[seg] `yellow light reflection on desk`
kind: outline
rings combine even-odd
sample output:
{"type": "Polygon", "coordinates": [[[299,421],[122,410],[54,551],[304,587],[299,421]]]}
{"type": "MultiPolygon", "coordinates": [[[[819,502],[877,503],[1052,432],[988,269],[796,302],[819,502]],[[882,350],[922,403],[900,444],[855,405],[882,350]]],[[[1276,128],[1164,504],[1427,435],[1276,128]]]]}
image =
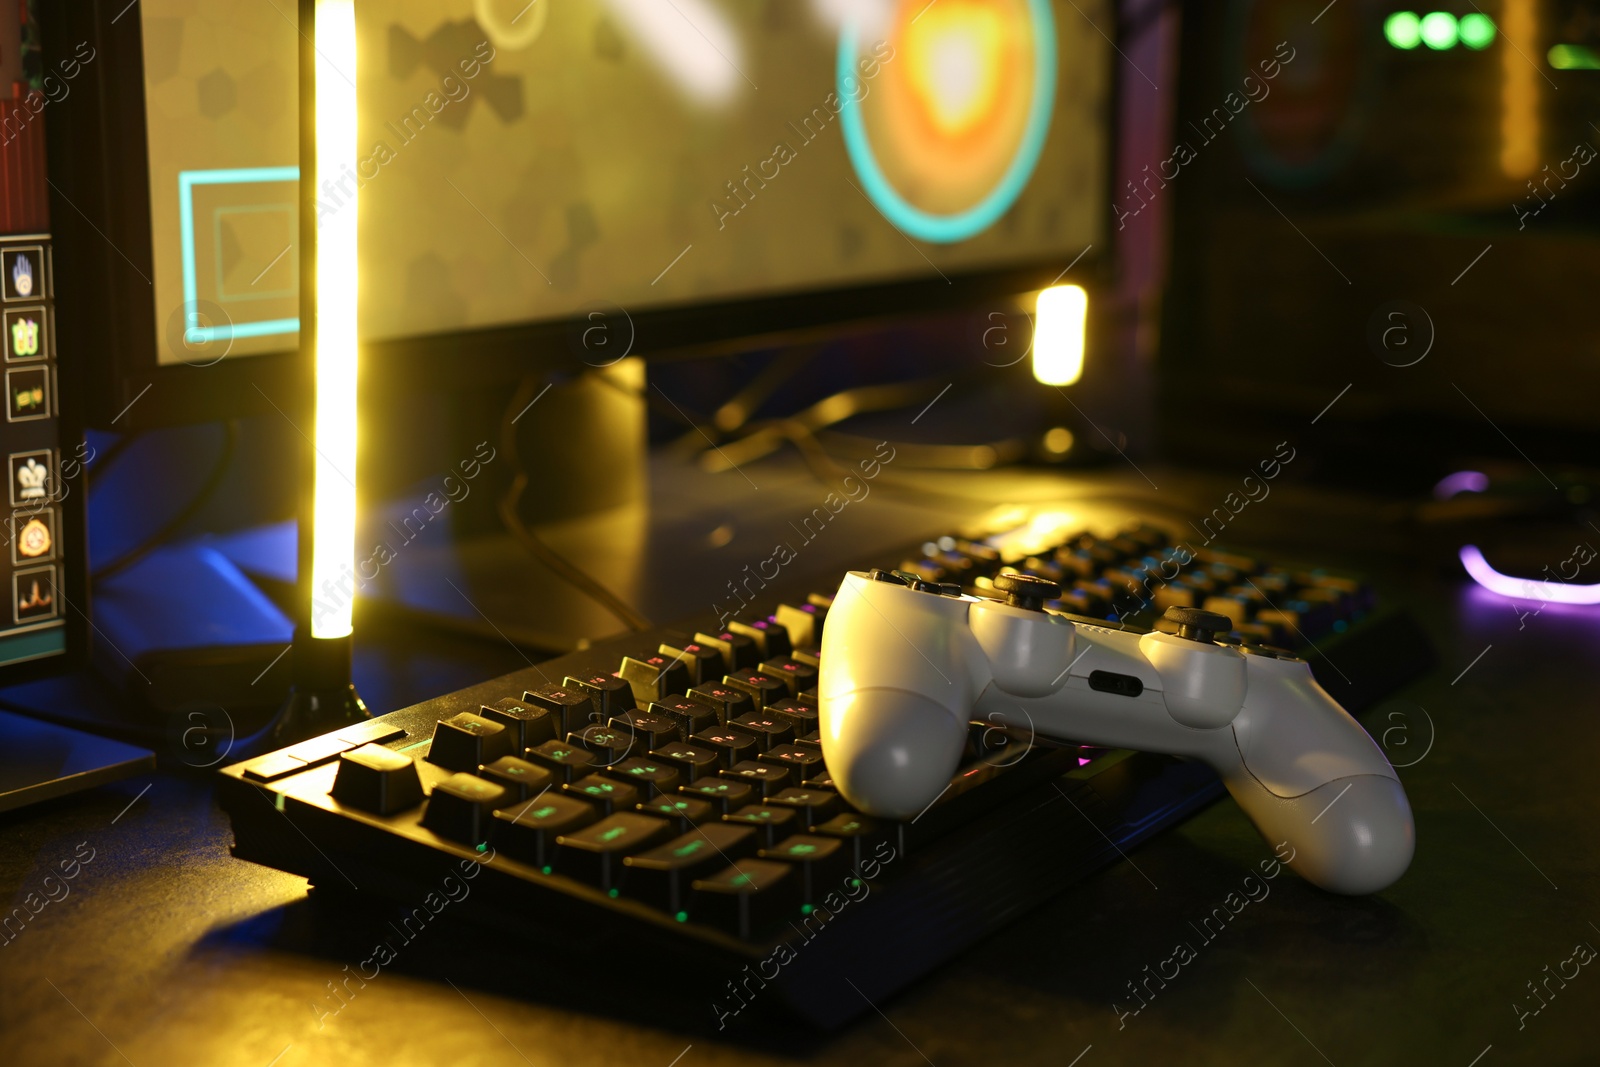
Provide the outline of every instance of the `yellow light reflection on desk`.
{"type": "Polygon", "coordinates": [[[1088,295],[1081,286],[1068,284],[1050,287],[1040,292],[1037,299],[1033,343],[1033,371],[1037,380],[1045,385],[1064,386],[1074,384],[1081,377],[1084,360],[1088,295]]]}
{"type": "MultiPolygon", "coordinates": [[[[317,456],[313,512],[312,595],[350,583],[355,541],[357,434],[357,212],[354,192],[338,209],[322,213],[317,223],[315,352],[316,404],[314,437],[317,456]]],[[[356,36],[353,0],[316,0],[315,11],[316,74],[315,79],[315,175],[332,175],[357,166],[356,36]]],[[[323,598],[331,610],[313,611],[311,630],[313,638],[339,638],[352,633],[352,604],[349,595],[323,598]]],[[[315,202],[306,197],[302,211],[315,202]]]]}

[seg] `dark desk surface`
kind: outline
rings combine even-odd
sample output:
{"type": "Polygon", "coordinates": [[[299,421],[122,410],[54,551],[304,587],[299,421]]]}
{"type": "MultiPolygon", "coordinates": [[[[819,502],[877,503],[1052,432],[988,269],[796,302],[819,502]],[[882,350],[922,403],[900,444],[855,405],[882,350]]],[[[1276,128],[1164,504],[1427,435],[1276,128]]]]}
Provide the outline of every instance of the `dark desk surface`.
{"type": "MultiPolygon", "coordinates": [[[[760,1062],[891,1065],[1180,1063],[1185,1064],[1544,1064],[1600,1061],[1592,1020],[1600,1004],[1600,973],[1549,980],[1542,1010],[1528,987],[1567,964],[1578,944],[1600,945],[1596,876],[1600,831],[1591,766],[1600,741],[1595,668],[1600,612],[1552,607],[1526,618],[1446,570],[1420,566],[1374,503],[1284,491],[1238,530],[1246,543],[1291,542],[1380,570],[1411,572],[1404,591],[1438,641],[1440,668],[1368,716],[1401,769],[1417,819],[1417,859],[1401,883],[1372,899],[1333,898],[1285,874],[1208,944],[1190,926],[1234,891],[1270,852],[1232,803],[1222,802],[1034,913],[834,1036],[782,1027],[719,1035],[706,1016],[672,1027],[607,992],[602,977],[475,927],[438,922],[335,1014],[328,986],[366,954],[389,916],[384,904],[310,895],[303,879],[229,858],[230,830],[203,776],[160,773],[0,817],[0,873],[9,909],[48,889],[55,895],[0,951],[0,1058],[9,1064],[279,1064],[363,1063],[704,1065],[760,1062]],[[1195,946],[1197,955],[1135,1016],[1126,985],[1168,958],[1179,941],[1195,946]],[[76,877],[44,883],[61,862],[77,858],[76,877]]],[[[365,663],[401,665],[430,635],[389,631],[365,663]]],[[[654,968],[670,984],[673,962],[614,957],[617,968],[654,968]]]]}

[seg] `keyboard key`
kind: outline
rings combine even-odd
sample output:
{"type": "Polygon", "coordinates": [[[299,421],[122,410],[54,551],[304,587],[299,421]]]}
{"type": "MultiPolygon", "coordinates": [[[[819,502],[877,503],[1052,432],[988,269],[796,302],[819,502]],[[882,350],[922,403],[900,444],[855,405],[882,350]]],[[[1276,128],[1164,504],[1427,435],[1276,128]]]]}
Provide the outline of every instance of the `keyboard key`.
{"type": "Polygon", "coordinates": [[[407,737],[406,729],[384,718],[366,721],[341,731],[337,735],[347,746],[352,748],[367,744],[385,744],[392,740],[407,737]]]}
{"type": "Polygon", "coordinates": [[[488,840],[490,812],[514,800],[508,791],[500,786],[470,774],[457,773],[435,784],[425,809],[421,825],[437,834],[457,842],[473,845],[488,840]]]}
{"type": "Polygon", "coordinates": [[[636,740],[632,734],[611,726],[592,725],[567,736],[568,743],[581,746],[594,755],[596,763],[603,766],[608,766],[627,758],[637,749],[644,749],[644,744],[636,740]]]}
{"type": "Polygon", "coordinates": [[[668,715],[678,723],[681,737],[686,737],[716,725],[718,721],[715,711],[704,704],[691,700],[686,697],[677,697],[669,700],[653,703],[648,709],[651,713],[668,715]]]}
{"type": "Polygon", "coordinates": [[[560,786],[562,794],[571,798],[595,804],[603,814],[609,815],[615,812],[633,810],[641,798],[641,790],[635,786],[600,774],[592,774],[560,786]]]}
{"type": "Polygon", "coordinates": [[[719,651],[723,660],[723,671],[727,672],[756,665],[762,657],[753,639],[743,634],[728,631],[714,636],[698,631],[694,636],[697,643],[719,651]]]}
{"type": "Polygon", "coordinates": [[[746,759],[753,759],[760,749],[755,737],[743,731],[721,727],[695,734],[690,742],[706,747],[717,753],[723,767],[730,767],[734,764],[746,759]]]}
{"type": "Polygon", "coordinates": [[[714,805],[720,815],[741,809],[759,797],[757,790],[750,783],[707,777],[679,788],[680,794],[705,801],[714,805]]]}
{"type": "Polygon", "coordinates": [[[791,863],[800,877],[799,885],[802,904],[814,904],[831,889],[836,887],[848,873],[848,852],[837,838],[797,834],[784,839],[775,846],[758,850],[758,859],[791,863]]]}
{"type": "Polygon", "coordinates": [[[787,655],[791,648],[788,630],[771,619],[759,619],[748,623],[737,620],[729,621],[727,628],[729,632],[749,637],[758,650],[757,660],[787,655]]]}
{"type": "Polygon", "coordinates": [[[805,788],[827,790],[836,792],[838,788],[831,777],[831,773],[824,768],[818,773],[814,773],[812,777],[803,780],[800,785],[805,788]]]}
{"type": "Polygon", "coordinates": [[[792,657],[775,657],[765,661],[760,665],[761,671],[768,676],[777,678],[784,682],[789,697],[797,696],[799,692],[816,684],[818,673],[816,665],[803,662],[792,657]]]}
{"type": "Polygon", "coordinates": [[[512,751],[518,753],[547,740],[553,740],[565,733],[560,715],[530,701],[507,698],[481,708],[481,716],[506,727],[512,734],[512,751]]]}
{"type": "Polygon", "coordinates": [[[682,775],[685,784],[691,784],[704,775],[714,775],[721,765],[721,758],[717,751],[709,747],[688,742],[679,742],[650,751],[649,758],[677,767],[682,775]]]}
{"type": "Polygon", "coordinates": [[[631,688],[635,701],[640,705],[682,693],[691,685],[688,664],[676,658],[657,653],[641,658],[625,656],[617,673],[631,688]]]}
{"type": "Polygon", "coordinates": [[[799,827],[800,820],[793,808],[771,807],[761,804],[750,804],[724,815],[722,820],[736,825],[750,826],[756,829],[763,847],[769,847],[799,827]]]}
{"type": "Polygon", "coordinates": [[[760,751],[764,752],[793,740],[795,733],[793,725],[785,719],[772,714],[753,712],[729,721],[728,728],[749,734],[757,739],[760,751]]]}
{"type": "Polygon", "coordinates": [[[661,655],[678,659],[685,664],[689,674],[688,686],[698,685],[708,681],[713,681],[725,672],[721,650],[696,642],[684,642],[680,648],[663,642],[657,650],[661,655]]]}
{"type": "Polygon", "coordinates": [[[623,891],[628,897],[638,899],[673,914],[686,910],[693,879],[712,875],[732,863],[754,854],[756,847],[755,832],[747,828],[713,823],[686,832],[665,844],[624,859],[623,891]]]}
{"type": "Polygon", "coordinates": [[[622,761],[604,769],[599,773],[633,785],[645,797],[653,797],[664,793],[674,795],[683,778],[676,766],[646,758],[634,757],[622,761]]]}
{"type": "Polygon", "coordinates": [[[566,742],[549,741],[526,751],[526,757],[529,761],[550,769],[559,783],[568,783],[596,769],[597,763],[593,754],[580,746],[566,742]]]}
{"type": "Polygon", "coordinates": [[[682,795],[665,794],[652,800],[644,801],[635,807],[642,813],[668,820],[676,832],[686,832],[696,826],[707,824],[720,825],[720,813],[710,801],[682,795]]]}
{"type": "Polygon", "coordinates": [[[749,668],[726,675],[723,680],[725,685],[746,693],[750,698],[754,710],[758,712],[765,708],[769,701],[775,701],[790,695],[788,687],[784,680],[767,674],[757,668],[749,668]]]}
{"type": "Polygon", "coordinates": [[[798,732],[805,733],[817,729],[818,714],[815,702],[794,697],[782,699],[772,704],[766,709],[768,713],[787,720],[798,732]]]}
{"type": "Polygon", "coordinates": [[[1203,610],[1228,616],[1234,624],[1236,629],[1241,625],[1252,621],[1256,604],[1244,598],[1229,595],[1229,596],[1208,596],[1202,605],[1203,610]]]}
{"type": "Polygon", "coordinates": [[[811,604],[796,606],[785,603],[779,605],[772,618],[787,630],[791,646],[797,648],[819,646],[821,638],[822,621],[819,616],[825,613],[815,605],[811,604]]]}
{"type": "Polygon", "coordinates": [[[563,685],[577,689],[589,696],[598,715],[595,721],[604,722],[635,706],[632,690],[628,682],[615,675],[602,673],[580,679],[569,676],[563,679],[563,685]]]}
{"type": "Polygon", "coordinates": [[[479,768],[479,776],[504,787],[515,800],[525,800],[540,793],[554,784],[554,775],[550,770],[515,756],[506,756],[479,768]]]}
{"type": "Polygon", "coordinates": [[[795,780],[803,780],[822,769],[824,758],[820,750],[820,746],[810,745],[785,744],[776,746],[767,752],[762,753],[756,758],[760,761],[777,766],[789,768],[795,780]]]}
{"type": "Polygon", "coordinates": [[[819,646],[797,646],[791,651],[789,659],[813,668],[820,668],[820,661],[821,655],[819,646]]]}
{"type": "Polygon", "coordinates": [[[560,873],[592,884],[605,891],[617,890],[623,869],[622,862],[625,856],[653,846],[669,837],[669,825],[666,821],[633,812],[620,812],[582,829],[559,835],[556,840],[557,845],[555,867],[560,873]]]}
{"type": "Polygon", "coordinates": [[[768,795],[765,802],[768,806],[794,808],[805,826],[812,826],[828,821],[840,807],[840,799],[837,793],[823,789],[789,787],[774,792],[768,795]]]}
{"type": "Polygon", "coordinates": [[[508,856],[536,867],[545,867],[553,862],[556,836],[571,832],[595,822],[600,814],[594,805],[552,793],[548,793],[521,804],[495,811],[492,833],[494,847],[508,856]]]}
{"type": "Polygon", "coordinates": [[[705,683],[689,690],[687,695],[690,700],[703,704],[716,714],[718,722],[723,723],[755,709],[751,696],[743,690],[721,683],[705,683]]]}
{"type": "Polygon", "coordinates": [[[481,765],[512,753],[513,734],[504,726],[472,713],[461,713],[436,723],[432,742],[427,757],[428,761],[453,771],[474,772],[481,765]]]}
{"type": "Polygon", "coordinates": [[[638,741],[638,745],[645,751],[679,740],[683,735],[678,720],[669,715],[653,710],[632,710],[610,721],[613,727],[633,735],[638,741]]]}
{"type": "Polygon", "coordinates": [[[894,834],[891,826],[857,813],[845,812],[819,823],[812,823],[811,834],[838,838],[846,851],[849,868],[859,871],[864,861],[874,856],[874,851],[882,842],[890,840],[894,834]]]}
{"type": "Polygon", "coordinates": [[[549,684],[524,694],[524,700],[546,709],[560,717],[555,724],[557,737],[563,737],[593,723],[594,704],[586,692],[574,687],[549,684]]]}
{"type": "Polygon", "coordinates": [[[746,859],[706,877],[692,880],[689,913],[694,921],[720,927],[745,940],[756,940],[795,911],[798,880],[791,865],[756,859],[746,859]]]}
{"type": "Polygon", "coordinates": [[[791,775],[790,771],[786,768],[752,760],[743,760],[720,772],[720,777],[735,781],[745,782],[753,786],[763,798],[788,786],[791,775]]]}
{"type": "Polygon", "coordinates": [[[367,744],[342,754],[331,794],[335,801],[377,815],[388,815],[417,806],[423,802],[423,790],[417,767],[412,759],[377,744],[367,744]]]}

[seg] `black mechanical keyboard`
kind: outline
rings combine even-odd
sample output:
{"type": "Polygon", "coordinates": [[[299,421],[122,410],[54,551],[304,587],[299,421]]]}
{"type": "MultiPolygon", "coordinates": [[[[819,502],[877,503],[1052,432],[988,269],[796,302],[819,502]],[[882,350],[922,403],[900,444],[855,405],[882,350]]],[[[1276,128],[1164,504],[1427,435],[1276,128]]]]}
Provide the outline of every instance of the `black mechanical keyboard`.
{"type": "MultiPolygon", "coordinates": [[[[235,856],[305,876],[317,886],[396,899],[425,922],[451,883],[472,887],[451,910],[566,960],[615,951],[604,983],[635,983],[652,1002],[680,1002],[719,1028],[776,1006],[822,1028],[840,1025],[993,931],[1224,793],[1208,766],[1164,756],[1058,744],[1018,734],[1018,723],[974,722],[965,759],[949,788],[917,818],[897,823],[857,813],[832,787],[817,733],[815,681],[833,579],[785,600],[757,598],[724,627],[709,618],[624,637],[224,768],[219,796],[235,827],[235,856]]],[[[1379,610],[1373,590],[1360,579],[1173,543],[1161,528],[1142,523],[1108,536],[1033,526],[929,541],[879,565],[983,595],[1003,567],[1061,582],[1059,611],[1144,630],[1171,604],[1204,607],[1235,619],[1234,638],[1296,648],[1334,697],[1356,714],[1432,666],[1432,648],[1408,613],[1379,610]]]]}

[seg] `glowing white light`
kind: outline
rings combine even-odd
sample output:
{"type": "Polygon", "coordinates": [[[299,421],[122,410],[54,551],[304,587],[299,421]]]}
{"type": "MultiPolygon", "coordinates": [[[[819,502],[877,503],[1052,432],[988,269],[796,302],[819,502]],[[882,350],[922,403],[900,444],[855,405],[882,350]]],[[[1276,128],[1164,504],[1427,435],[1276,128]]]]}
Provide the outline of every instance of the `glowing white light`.
{"type": "Polygon", "coordinates": [[[843,30],[848,23],[853,22],[861,39],[871,42],[887,39],[894,22],[894,4],[889,0],[812,0],[811,6],[814,14],[823,25],[836,33],[843,30]]]}
{"type": "Polygon", "coordinates": [[[730,101],[746,83],[747,73],[743,47],[731,23],[718,8],[703,0],[608,0],[609,5],[630,36],[689,98],[701,104],[721,104],[730,101]]]}
{"type": "Polygon", "coordinates": [[[1086,291],[1079,285],[1059,285],[1041,291],[1037,299],[1033,348],[1033,368],[1036,379],[1045,385],[1064,386],[1078,382],[1083,370],[1088,299],[1086,291]]]}
{"type": "MultiPolygon", "coordinates": [[[[317,457],[314,491],[311,632],[314,638],[341,638],[352,633],[352,599],[348,591],[354,562],[356,506],[357,410],[357,212],[354,192],[340,210],[324,213],[318,224],[316,257],[317,315],[315,326],[316,405],[314,435],[317,457]]],[[[333,176],[357,166],[356,36],[353,0],[317,0],[315,11],[315,133],[317,173],[333,176]]]]}

